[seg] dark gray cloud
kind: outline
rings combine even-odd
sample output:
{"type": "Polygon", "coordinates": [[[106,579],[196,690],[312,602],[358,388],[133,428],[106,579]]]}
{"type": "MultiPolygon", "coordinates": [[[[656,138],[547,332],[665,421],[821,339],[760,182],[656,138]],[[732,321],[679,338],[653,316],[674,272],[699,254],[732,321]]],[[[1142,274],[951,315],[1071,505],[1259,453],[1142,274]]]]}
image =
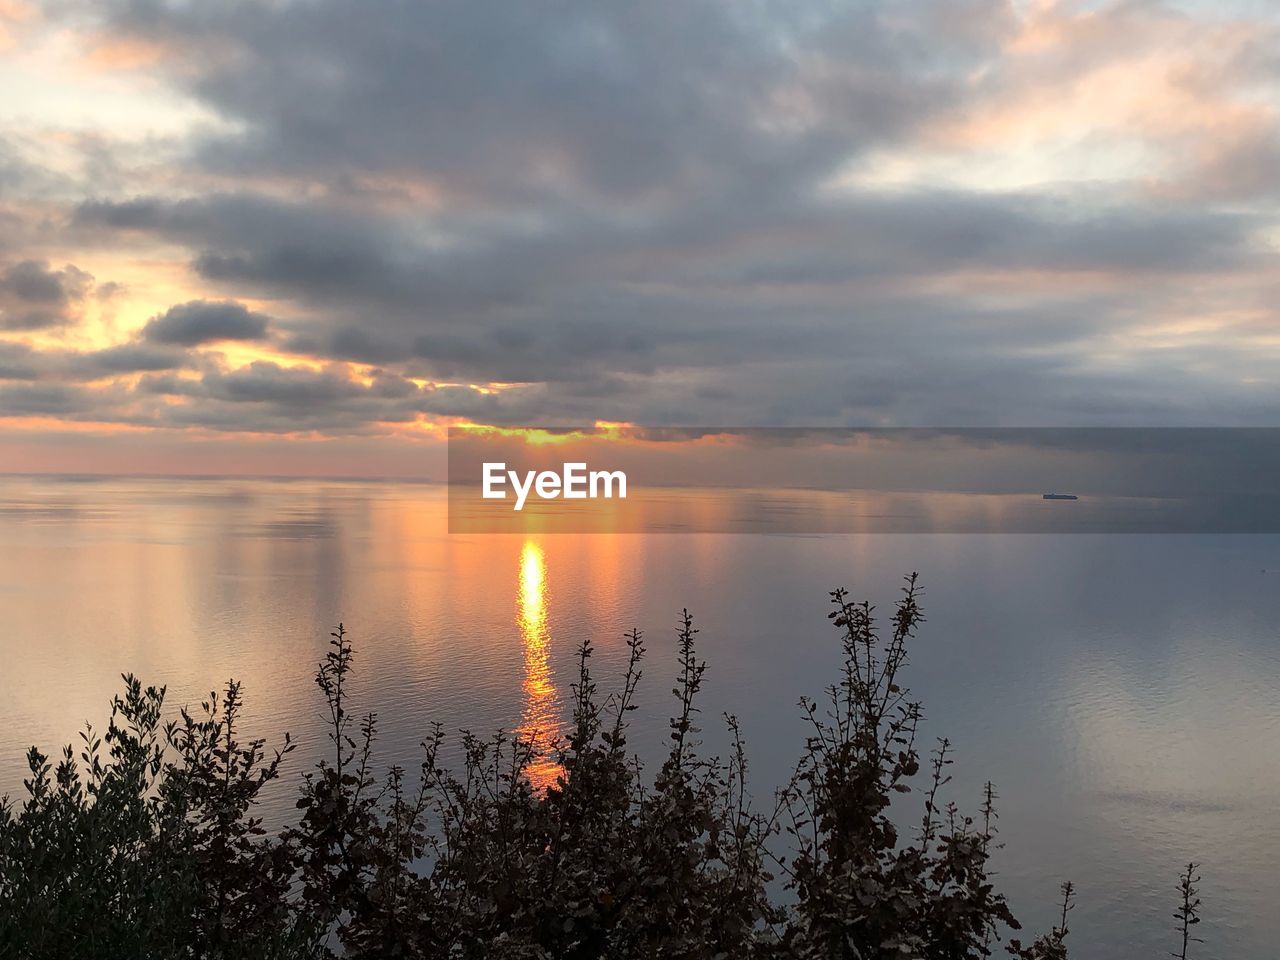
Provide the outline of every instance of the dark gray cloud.
{"type": "Polygon", "coordinates": [[[71,264],[55,270],[45,260],[23,259],[0,268],[0,330],[17,331],[33,331],[60,327],[76,321],[81,304],[93,286],[93,277],[71,264]]]}
{"type": "MultiPolygon", "coordinates": [[[[166,147],[182,162],[165,177],[129,176],[125,161],[66,201],[59,224],[67,241],[91,248],[182,250],[193,282],[212,299],[177,305],[151,321],[136,340],[91,356],[0,350],[0,378],[85,384],[118,374],[137,385],[122,393],[100,384],[100,416],[226,430],[365,431],[427,415],[476,417],[502,423],[610,420],[681,424],[1266,422],[1280,414],[1274,330],[1275,228],[1274,128],[1239,129],[1174,177],[1156,162],[1173,141],[1157,130],[1139,164],[1111,157],[1029,187],[1006,180],[1028,157],[993,158],[991,176],[879,178],[895,161],[924,162],[1017,117],[1024,88],[1044,97],[1040,116],[1056,123],[1059,94],[1095,66],[1122,65],[1147,41],[1174,63],[1183,17],[1155,4],[1113,4],[1078,22],[1066,7],[1031,11],[1002,0],[897,0],[881,2],[682,0],[393,5],[376,10],[352,0],[230,5],[108,0],[75,7],[75,23],[166,46],[174,55],[147,70],[218,118],[166,147]],[[322,371],[265,363],[230,370],[209,347],[241,339],[324,363],[322,371]],[[1065,46],[1042,56],[1006,47],[1031,16],[1043,16],[1065,46]],[[280,303],[270,319],[241,305],[247,299],[280,303]],[[467,384],[518,384],[494,392],[467,384]]],[[[1280,68],[1259,43],[1232,62],[1177,74],[1186,95],[1275,80],[1280,68]]],[[[13,317],[73,317],[75,297],[56,308],[29,304],[13,317]]],[[[54,268],[37,263],[18,285],[35,294],[54,268]]]]}
{"type": "MultiPolygon", "coordinates": [[[[873,4],[832,5],[805,0],[758,4],[665,0],[640,5],[613,0],[586,5],[566,2],[403,5],[375,14],[353,0],[327,0],[306,5],[182,5],[136,0],[113,5],[116,28],[183,45],[185,81],[198,98],[245,124],[243,134],[210,136],[198,148],[203,163],[231,173],[323,174],[358,182],[369,173],[422,174],[481,204],[580,204],[584,198],[675,203],[688,194],[791,182],[797,168],[820,169],[844,158],[850,140],[864,146],[894,135],[950,100],[954,90],[911,68],[919,52],[911,35],[888,24],[873,4]],[[820,131],[793,115],[798,109],[823,118],[820,131]]],[[[958,30],[929,38],[959,70],[990,46],[995,31],[958,30]]],[[[974,14],[1007,23],[1007,12],[995,1],[975,5],[974,14]]]]}
{"type": "Polygon", "coordinates": [[[35,350],[26,344],[0,341],[0,380],[33,380],[38,378],[39,365],[35,350]]]}
{"type": "Polygon", "coordinates": [[[0,341],[0,380],[49,381],[84,383],[144,372],[171,371],[198,366],[198,358],[185,351],[136,343],[127,343],[101,349],[84,351],[62,348],[37,349],[24,343],[0,341]]]}
{"type": "Polygon", "coordinates": [[[374,425],[409,422],[429,409],[432,391],[422,389],[411,381],[392,373],[378,372],[367,382],[352,380],[341,369],[314,370],[285,367],[262,360],[234,370],[212,368],[198,378],[179,378],[168,375],[146,376],[138,383],[139,394],[183,398],[185,402],[152,408],[156,424],[270,432],[313,431],[330,434],[364,433],[379,429],[374,425]]]}
{"type": "MultiPolygon", "coordinates": [[[[700,211],[674,212],[638,232],[623,223],[575,223],[540,239],[498,236],[479,249],[439,250],[378,234],[378,216],[338,217],[334,211],[241,196],[176,203],[130,201],[159,235],[203,248],[195,268],[228,290],[306,301],[314,311],[285,343],[299,352],[364,363],[410,362],[423,376],[506,382],[577,380],[616,373],[649,374],[661,368],[733,367],[745,361],[828,354],[836,341],[882,344],[891,352],[893,328],[911,327],[925,337],[944,339],[965,319],[971,339],[998,329],[1004,348],[1090,334],[1118,304],[1077,295],[1074,311],[1042,300],[1035,312],[1056,322],[1004,323],[1010,312],[918,293],[920,278],[981,269],[1015,274],[1114,272],[1165,276],[1247,268],[1262,258],[1253,240],[1260,218],[1242,213],[1195,213],[1136,203],[1076,212],[1052,200],[939,191],[905,198],[862,197],[703,215],[700,211]]],[[[109,224],[117,207],[99,202],[78,211],[82,226],[109,224]]]]}
{"type": "Polygon", "coordinates": [[[223,341],[258,341],[266,338],[268,321],[266,317],[248,310],[243,305],[232,302],[202,301],[189,302],[169,308],[165,313],[150,320],[142,330],[142,338],[151,343],[189,347],[223,341]]]}
{"type": "Polygon", "coordinates": [[[121,374],[174,370],[192,365],[192,358],[182,351],[167,349],[159,349],[144,344],[127,343],[111,347],[75,355],[68,363],[72,371],[90,379],[121,374]]]}
{"type": "Polygon", "coordinates": [[[214,397],[235,402],[263,402],[289,406],[305,406],[335,402],[352,397],[362,392],[362,388],[352,381],[336,373],[283,368],[273,363],[259,361],[242,368],[205,378],[205,386],[214,397]]]}
{"type": "Polygon", "coordinates": [[[84,413],[92,408],[93,400],[89,392],[77,387],[58,384],[44,384],[22,383],[14,384],[0,383],[0,416],[61,416],[84,413]]]}

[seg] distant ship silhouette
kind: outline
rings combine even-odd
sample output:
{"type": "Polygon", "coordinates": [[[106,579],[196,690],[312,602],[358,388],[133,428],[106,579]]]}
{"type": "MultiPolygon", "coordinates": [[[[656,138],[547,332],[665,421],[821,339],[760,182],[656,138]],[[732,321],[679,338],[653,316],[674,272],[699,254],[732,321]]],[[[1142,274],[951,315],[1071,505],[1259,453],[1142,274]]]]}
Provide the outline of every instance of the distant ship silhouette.
{"type": "Polygon", "coordinates": [[[1068,494],[1046,493],[1042,495],[1042,500],[1063,500],[1074,501],[1080,498],[1076,495],[1068,494]]]}

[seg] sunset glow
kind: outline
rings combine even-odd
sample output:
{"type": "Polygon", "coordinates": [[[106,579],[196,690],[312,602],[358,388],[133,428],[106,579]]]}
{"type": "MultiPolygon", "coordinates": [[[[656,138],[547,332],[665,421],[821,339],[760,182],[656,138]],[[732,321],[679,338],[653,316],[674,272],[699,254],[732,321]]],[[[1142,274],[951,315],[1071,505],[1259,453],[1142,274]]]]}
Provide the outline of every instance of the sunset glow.
{"type": "Polygon", "coordinates": [[[1280,750],[1280,0],[607,0],[372,3],[358,0],[0,0],[0,664],[0,955],[39,958],[499,958],[812,960],[830,957],[1272,960],[1280,934],[1274,902],[1280,750]]]}
{"type": "Polygon", "coordinates": [[[528,770],[529,781],[540,790],[552,784],[563,768],[548,753],[559,731],[559,704],[549,665],[550,633],[547,623],[546,573],[544,551],[534,540],[526,540],[521,551],[518,584],[518,619],[524,654],[525,675],[523,684],[524,702],[521,723],[515,732],[521,737],[533,742],[538,752],[528,770]]]}
{"type": "Polygon", "coordinates": [[[261,442],[314,447],[292,470],[341,470],[335,449],[356,474],[438,477],[447,425],[694,423],[745,425],[1044,424],[1268,423],[1275,420],[1280,347],[1273,299],[1280,214],[1280,76],[1273,56],[1280,23],[1265,4],[981,2],[943,13],[930,4],[801,5],[751,18],[732,3],[666,18],[631,13],[513,28],[514,105],[450,55],[421,58],[406,45],[413,36],[455,36],[460,51],[484,26],[463,12],[406,11],[404,19],[349,16],[342,3],[237,5],[35,4],[0,4],[0,222],[0,459],[8,470],[92,469],[99,440],[125,429],[152,437],[148,468],[186,473],[213,443],[228,472],[264,472],[261,442]],[[565,105],[559,90],[602,90],[598,102],[565,105]],[[412,76],[380,88],[386,63],[403,62],[412,76]],[[440,88],[447,113],[411,90],[440,88]],[[631,49],[630,66],[601,55],[631,49]]]}

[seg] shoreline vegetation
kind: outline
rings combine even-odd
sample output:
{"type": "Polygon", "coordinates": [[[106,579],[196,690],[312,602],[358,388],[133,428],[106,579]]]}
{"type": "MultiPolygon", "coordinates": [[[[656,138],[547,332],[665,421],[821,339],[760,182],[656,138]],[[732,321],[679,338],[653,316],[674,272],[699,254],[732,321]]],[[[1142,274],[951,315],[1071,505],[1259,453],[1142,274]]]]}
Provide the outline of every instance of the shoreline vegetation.
{"type": "MultiPolygon", "coordinates": [[[[243,701],[238,682],[165,723],[164,691],[127,676],[103,737],[90,730],[55,763],[32,746],[22,803],[0,803],[0,958],[390,958],[741,958],[954,960],[1002,955],[1028,960],[1065,959],[1074,887],[1063,884],[1060,918],[1048,933],[1024,936],[989,868],[997,841],[996,789],[988,782],[973,815],[946,799],[952,744],[944,738],[928,751],[916,743],[922,711],[903,683],[909,642],[924,619],[913,573],[883,628],[871,605],[834,590],[830,618],[842,644],[842,669],[820,701],[800,701],[809,729],[792,777],[768,810],[752,806],[746,748],[734,717],[725,715],[731,746],[727,759],[703,755],[698,698],[707,664],[697,655],[697,631],[687,610],[679,621],[668,753],[650,775],[628,745],[628,716],[635,707],[648,651],[638,630],[627,635],[628,667],[612,695],[599,692],[589,642],[579,646],[568,733],[548,748],[561,773],[544,792],[526,774],[541,758],[536,736],[461,734],[461,768],[442,764],[443,728],[430,727],[419,770],[376,774],[377,716],[354,714],[347,685],[357,661],[346,629],[340,624],[316,673],[328,729],[329,755],[300,776],[295,823],[269,834],[257,812],[261,790],[284,775],[293,746],[287,734],[278,750],[238,736],[243,701]]],[[[1179,960],[1194,957],[1200,903],[1194,862],[1179,879],[1170,948],[1179,960]]]]}

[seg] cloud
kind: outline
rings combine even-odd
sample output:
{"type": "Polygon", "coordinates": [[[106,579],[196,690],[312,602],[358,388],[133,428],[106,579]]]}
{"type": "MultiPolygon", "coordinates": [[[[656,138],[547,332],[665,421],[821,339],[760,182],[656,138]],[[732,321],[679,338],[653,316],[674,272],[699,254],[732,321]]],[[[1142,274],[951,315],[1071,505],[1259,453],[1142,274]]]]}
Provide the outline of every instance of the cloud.
{"type": "Polygon", "coordinates": [[[11,380],[32,380],[37,378],[37,367],[33,360],[35,351],[29,346],[25,344],[0,341],[0,379],[11,380]]]}
{"type": "Polygon", "coordinates": [[[191,365],[193,359],[181,351],[158,349],[143,344],[128,343],[76,355],[71,359],[69,366],[87,379],[94,379],[121,374],[175,370],[191,365]]]}
{"type": "MultiPolygon", "coordinates": [[[[119,51],[111,78],[181,101],[193,119],[172,136],[125,142],[104,129],[56,141],[74,155],[57,181],[5,176],[7,158],[31,154],[0,145],[4,257],[50,274],[75,251],[135,265],[110,307],[121,318],[156,315],[139,329],[123,321],[97,350],[55,351],[48,345],[0,350],[0,375],[19,383],[81,385],[95,403],[80,415],[221,431],[389,432],[420,417],[575,423],[601,418],[660,424],[1264,423],[1280,415],[1275,297],[1280,191],[1276,190],[1275,23],[1254,9],[1154,3],[1010,4],[1006,0],[747,3],[713,0],[398,5],[373,14],[353,0],[223,5],[110,0],[65,5],[86,49],[119,51]],[[218,344],[249,341],[275,362],[228,361],[218,344]]],[[[54,309],[6,293],[3,316],[47,318],[55,331],[82,313],[75,295],[54,309]]]]}
{"type": "Polygon", "coordinates": [[[89,395],[79,388],[56,384],[0,384],[0,416],[61,416],[84,413],[90,406],[89,395]]]}
{"type": "Polygon", "coordinates": [[[17,331],[33,331],[59,327],[78,321],[81,306],[93,285],[93,276],[70,264],[56,270],[45,261],[26,259],[9,264],[0,273],[0,330],[17,331]]]}
{"type": "MultiPolygon", "coordinates": [[[[309,304],[306,324],[291,324],[283,346],[302,356],[385,366],[428,380],[548,384],[539,406],[494,401],[484,415],[575,422],[598,414],[617,419],[677,423],[936,422],[993,422],[1007,410],[1053,422],[1129,416],[1146,421],[1158,407],[1159,364],[1148,360],[1147,385],[1087,374],[1089,344],[1117,336],[1181,285],[1217,273],[1253,270],[1266,259],[1252,239],[1263,220],[1249,212],[1185,212],[1143,200],[1072,211],[1055,199],[936,190],[905,196],[837,198],[702,218],[697,212],[656,220],[643,231],[609,224],[579,225],[536,243],[521,237],[494,237],[484,248],[461,250],[374,244],[376,219],[352,219],[347,236],[326,214],[275,200],[213,197],[198,204],[151,205],[161,236],[217,248],[238,270],[222,274],[228,289],[309,304]]],[[[1200,415],[1189,403],[1170,417],[1200,415]]]]}
{"type": "Polygon", "coordinates": [[[221,341],[260,341],[267,337],[268,319],[234,302],[191,301],[170,308],[163,314],[152,318],[142,330],[142,338],[151,343],[191,347],[221,341]]]}
{"type": "Polygon", "coordinates": [[[205,378],[205,386],[213,396],[235,402],[273,403],[288,406],[303,406],[328,403],[350,398],[362,392],[362,388],[351,380],[333,371],[318,372],[301,369],[287,369],[273,363],[258,361],[240,369],[205,378]]]}
{"type": "Polygon", "coordinates": [[[197,358],[185,351],[151,346],[139,343],[127,343],[96,350],[80,350],[47,347],[38,349],[24,343],[0,340],[0,380],[10,380],[85,383],[145,372],[172,371],[197,366],[197,358]]]}
{"type": "MultiPolygon", "coordinates": [[[[639,6],[610,0],[585,7],[558,2],[541,8],[508,1],[483,11],[466,5],[405,6],[376,17],[349,0],[324,0],[307,8],[259,6],[204,8],[142,2],[113,4],[112,30],[149,42],[181,46],[187,57],[175,79],[222,114],[242,122],[245,134],[212,135],[199,144],[199,157],[209,168],[233,174],[269,170],[278,175],[353,173],[358,183],[382,175],[408,176],[478,204],[572,203],[571,191],[608,201],[672,203],[692,191],[723,190],[727,180],[766,181],[798,164],[820,166],[841,156],[849,139],[866,143],[894,133],[945,101],[946,90],[909,70],[910,46],[872,7],[834,7],[806,0],[765,9],[720,2],[658,2],[639,6]],[[809,131],[830,112],[844,129],[824,136],[809,131]],[[483,78],[475,74],[476,56],[487,59],[483,78]]],[[[974,31],[955,31],[956,40],[932,37],[960,60],[977,40],[974,31]]],[[[994,1],[975,13],[1001,13],[994,1]]]]}

